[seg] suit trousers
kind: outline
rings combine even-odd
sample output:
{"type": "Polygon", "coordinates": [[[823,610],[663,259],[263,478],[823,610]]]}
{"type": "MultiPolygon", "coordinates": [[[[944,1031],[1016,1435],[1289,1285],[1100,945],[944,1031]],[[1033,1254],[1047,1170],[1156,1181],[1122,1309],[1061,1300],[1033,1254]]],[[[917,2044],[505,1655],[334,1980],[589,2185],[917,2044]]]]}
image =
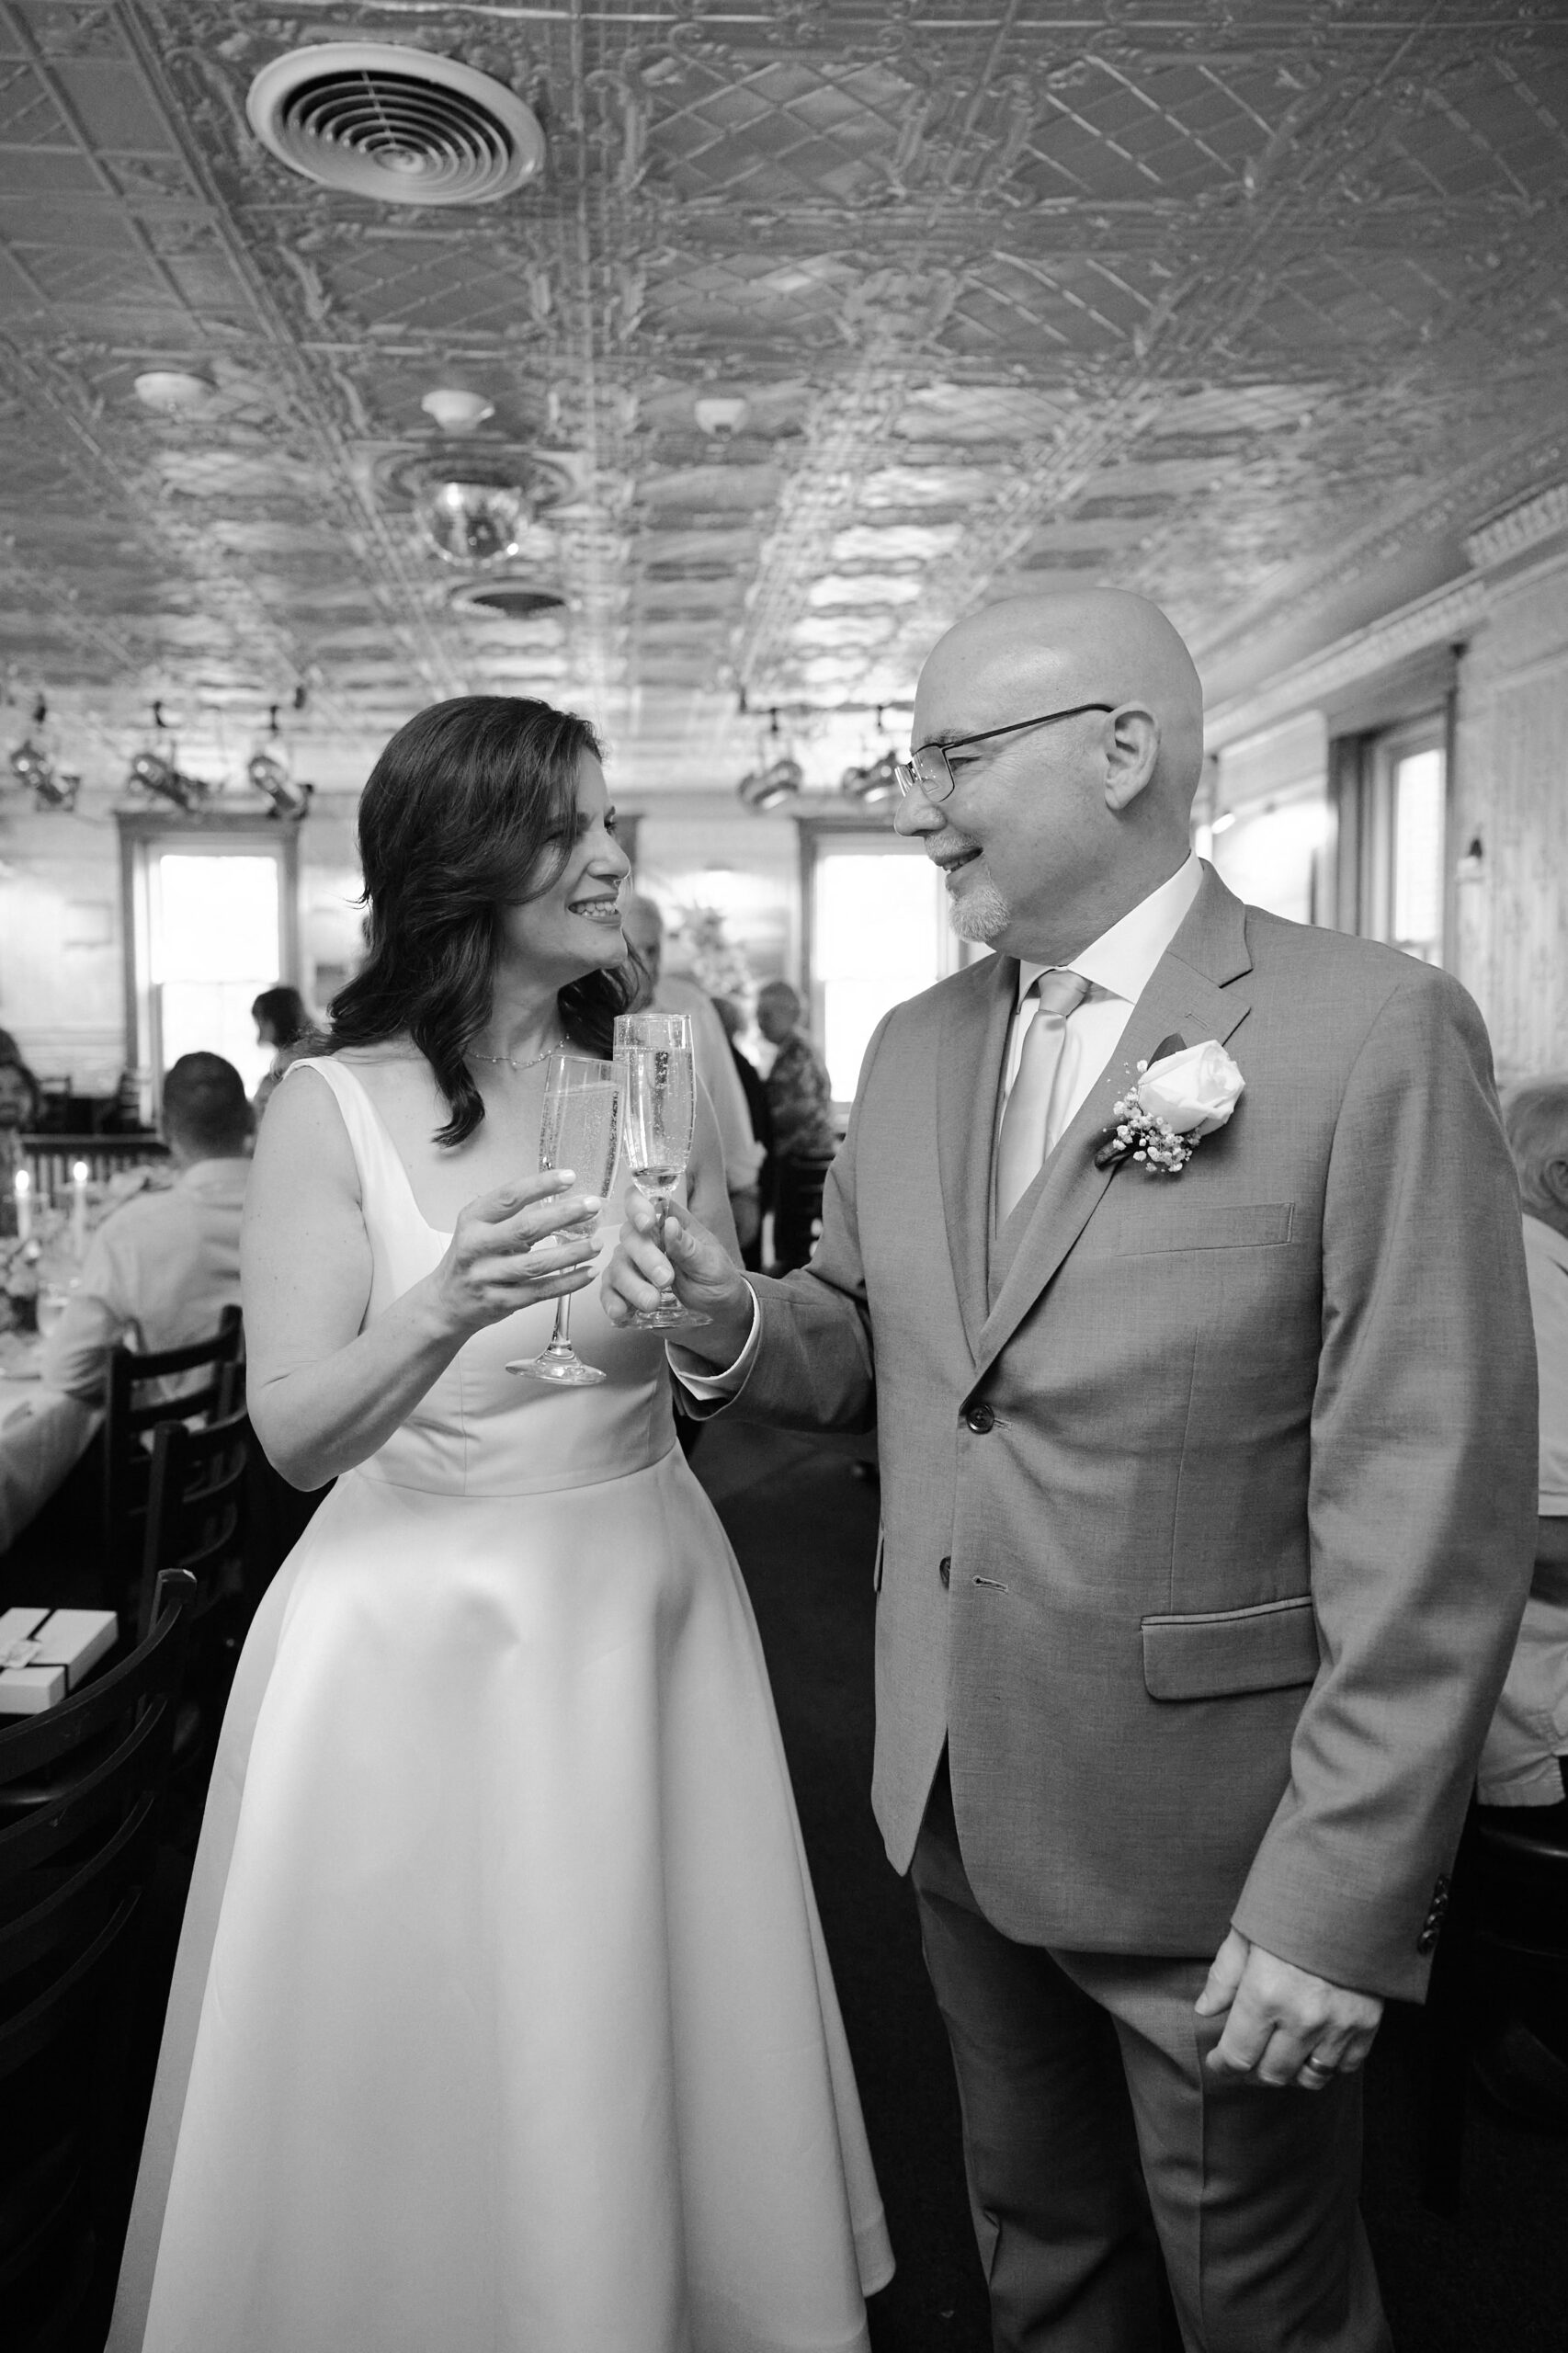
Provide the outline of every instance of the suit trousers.
{"type": "Polygon", "coordinates": [[[951,2045],[958,2079],[972,2218],[990,2290],[994,2353],[1157,2353],[1162,2341],[1161,2256],[1187,2353],[1392,2353],[1358,2200],[1361,2138],[1359,2078],[1339,2079],[1321,2094],[1211,2075],[1202,2064],[1224,2027],[1193,2012],[1211,1957],[1169,1959],[1051,1949],[1015,1942],[984,1918],[963,1868],[945,1754],[912,1862],[926,1963],[951,2045]]]}

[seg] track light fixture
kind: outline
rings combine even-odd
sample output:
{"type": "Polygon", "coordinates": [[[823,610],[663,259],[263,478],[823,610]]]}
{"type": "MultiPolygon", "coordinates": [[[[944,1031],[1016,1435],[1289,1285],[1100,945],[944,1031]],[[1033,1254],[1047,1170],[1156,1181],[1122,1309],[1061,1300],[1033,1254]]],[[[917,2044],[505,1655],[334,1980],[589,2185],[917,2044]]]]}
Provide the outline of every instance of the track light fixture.
{"type": "Polygon", "coordinates": [[[760,762],[758,767],[742,778],[735,790],[744,806],[756,813],[767,813],[794,798],[805,783],[801,763],[783,750],[778,711],[777,707],[769,711],[769,723],[764,748],[774,756],[760,762]]]}
{"type": "MultiPolygon", "coordinates": [[[[289,747],[278,725],[278,705],[269,706],[267,733],[247,760],[246,774],[249,783],[270,801],[269,817],[288,823],[301,823],[308,813],[313,786],[293,779],[289,747]]],[[[303,689],[296,689],[294,708],[301,708],[303,689]]]]}
{"type": "Polygon", "coordinates": [[[61,767],[52,756],[46,733],[50,714],[45,696],[39,694],[30,715],[32,732],[8,755],[8,765],[18,784],[33,792],[37,808],[69,811],[74,807],[81,782],[79,773],[61,767]]]}
{"type": "Polygon", "coordinates": [[[216,788],[205,780],[182,773],[177,767],[173,727],[161,701],[154,701],[152,707],[153,725],[159,738],[168,737],[167,753],[155,745],[134,754],[131,762],[127,784],[173,804],[187,814],[199,813],[214,795],[216,788]]]}

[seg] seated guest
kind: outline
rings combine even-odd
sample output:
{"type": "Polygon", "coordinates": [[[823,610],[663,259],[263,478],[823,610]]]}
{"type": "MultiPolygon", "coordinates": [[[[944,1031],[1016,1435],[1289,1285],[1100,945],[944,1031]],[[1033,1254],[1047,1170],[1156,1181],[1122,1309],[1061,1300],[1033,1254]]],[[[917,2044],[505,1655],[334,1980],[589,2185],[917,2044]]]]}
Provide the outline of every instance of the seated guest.
{"type": "Polygon", "coordinates": [[[41,1098],[37,1080],[21,1061],[0,1058],[0,1234],[14,1235],[17,1232],[16,1176],[24,1164],[22,1137],[36,1129],[41,1098]]]}
{"type": "Polygon", "coordinates": [[[775,981],[759,992],[756,1018],[762,1036],[778,1049],[766,1080],[776,1167],[774,1189],[774,1260],[779,1272],[806,1265],[814,1242],[812,1229],[821,1199],[815,1173],[836,1154],[840,1138],[832,1120],[832,1086],[824,1063],[801,1029],[801,1002],[796,991],[786,982],[775,981]],[[806,1164],[811,1173],[802,1186],[799,1173],[806,1164]]]}
{"type": "Polygon", "coordinates": [[[40,1370],[45,1383],[96,1401],[100,1396],[108,1356],[117,1344],[152,1354],[207,1338],[217,1329],[223,1308],[239,1301],[239,1238],[254,1123],[243,1080],[231,1063],[214,1054],[195,1051],[176,1061],[164,1081],[162,1128],[178,1177],[173,1188],[138,1194],[111,1213],[96,1233],[64,1313],[46,1344],[40,1370]]]}
{"type": "Polygon", "coordinates": [[[760,1228],[758,1173],[764,1152],[754,1134],[724,1031],[710,997],[693,979],[663,972],[664,917],[654,902],[635,895],[625,902],[622,915],[624,936],[646,978],[635,1009],[686,1014],[690,1017],[695,1072],[709,1095],[717,1120],[731,1209],[743,1250],[756,1240],[760,1228]]]}
{"type": "Polygon", "coordinates": [[[34,1074],[21,1060],[0,1057],[0,1132],[12,1137],[36,1130],[41,1104],[41,1090],[34,1074]]]}
{"type": "Polygon", "coordinates": [[[280,1077],[292,1062],[310,1053],[313,1040],[313,1023],[299,990],[289,984],[278,984],[261,993],[253,1003],[250,1013],[256,1025],[257,1043],[274,1048],[274,1061],[257,1088],[252,1102],[258,1121],[280,1077]]]}
{"type": "Polygon", "coordinates": [[[1506,1106],[1505,1122],[1520,1182],[1526,1257],[1540,1379],[1539,1518],[1535,1572],[1517,1644],[1481,1760],[1478,1794],[1483,1806],[1554,1809],[1551,1824],[1568,1829],[1568,1079],[1551,1079],[1518,1087],[1506,1106]]]}

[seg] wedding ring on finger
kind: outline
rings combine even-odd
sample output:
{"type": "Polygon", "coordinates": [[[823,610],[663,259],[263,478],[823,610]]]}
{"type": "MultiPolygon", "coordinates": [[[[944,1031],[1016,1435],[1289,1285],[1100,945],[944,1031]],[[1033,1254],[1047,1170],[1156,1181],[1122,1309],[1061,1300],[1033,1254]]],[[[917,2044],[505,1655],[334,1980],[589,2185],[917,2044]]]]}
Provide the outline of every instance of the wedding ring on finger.
{"type": "Polygon", "coordinates": [[[1320,2088],[1332,2080],[1336,2072],[1335,2067],[1314,2055],[1310,2055],[1302,2063],[1300,2072],[1301,2076],[1307,2079],[1307,2088],[1320,2088]]]}

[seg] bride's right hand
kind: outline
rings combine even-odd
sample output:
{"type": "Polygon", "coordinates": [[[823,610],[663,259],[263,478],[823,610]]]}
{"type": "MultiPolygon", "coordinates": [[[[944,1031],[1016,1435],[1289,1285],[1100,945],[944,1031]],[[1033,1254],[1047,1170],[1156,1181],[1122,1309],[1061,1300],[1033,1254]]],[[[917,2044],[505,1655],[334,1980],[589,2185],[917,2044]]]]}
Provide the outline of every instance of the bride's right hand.
{"type": "Polygon", "coordinates": [[[599,1199],[572,1189],[575,1180],[570,1172],[548,1172],[502,1187],[470,1202],[460,1214],[448,1251],[430,1279],[440,1314],[454,1331],[475,1332],[522,1309],[584,1288],[592,1280],[598,1237],[571,1235],[542,1247],[550,1235],[595,1217],[603,1205],[599,1199]]]}

